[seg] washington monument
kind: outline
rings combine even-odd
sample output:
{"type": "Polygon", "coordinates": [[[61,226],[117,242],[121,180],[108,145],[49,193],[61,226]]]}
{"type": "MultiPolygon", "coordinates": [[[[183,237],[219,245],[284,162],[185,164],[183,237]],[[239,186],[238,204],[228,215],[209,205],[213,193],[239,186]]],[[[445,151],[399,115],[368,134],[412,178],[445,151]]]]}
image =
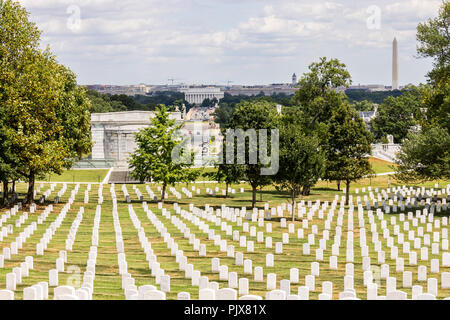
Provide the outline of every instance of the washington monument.
{"type": "Polygon", "coordinates": [[[398,45],[397,40],[398,39],[394,38],[393,43],[393,50],[392,69],[392,90],[398,90],[399,88],[398,68],[398,45]]]}

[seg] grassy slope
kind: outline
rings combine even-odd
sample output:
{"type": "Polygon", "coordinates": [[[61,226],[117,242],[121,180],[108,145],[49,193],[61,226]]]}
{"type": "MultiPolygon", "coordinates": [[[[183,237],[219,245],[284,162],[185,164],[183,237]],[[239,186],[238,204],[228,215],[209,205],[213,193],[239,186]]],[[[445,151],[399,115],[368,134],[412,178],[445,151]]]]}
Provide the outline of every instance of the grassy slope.
{"type": "MultiPolygon", "coordinates": [[[[59,250],[64,250],[66,239],[73,221],[81,205],[85,208],[85,214],[79,228],[72,252],[68,253],[68,261],[65,267],[82,273],[60,273],[60,285],[75,284],[86,268],[97,199],[97,186],[92,187],[89,204],[83,204],[83,196],[86,186],[81,185],[76,200],[61,226],[56,232],[43,256],[35,256],[36,244],[60,211],[62,204],[56,205],[54,211],[43,225],[39,225],[37,230],[13,259],[5,262],[5,268],[0,269],[0,283],[5,283],[5,276],[29,255],[33,255],[35,259],[35,268],[17,289],[16,300],[21,298],[23,288],[41,281],[48,281],[48,271],[54,268],[59,250]]],[[[124,299],[120,276],[118,270],[112,214],[112,206],[109,186],[105,186],[103,193],[105,199],[102,210],[94,295],[94,299],[124,299]]],[[[301,245],[308,239],[297,239],[296,233],[290,236],[290,243],[284,246],[283,255],[275,255],[275,268],[265,268],[265,254],[274,251],[265,248],[264,244],[258,243],[247,234],[247,238],[255,242],[255,253],[247,253],[245,248],[239,248],[239,242],[235,242],[217,227],[211,224],[212,228],[239,251],[244,253],[245,259],[253,259],[253,267],[260,266],[264,268],[264,281],[268,273],[277,273],[277,287],[282,279],[289,279],[289,269],[295,267],[300,269],[300,284],[291,284],[291,291],[297,294],[297,287],[304,284],[306,275],[310,273],[310,264],[315,258],[315,250],[318,246],[318,236],[309,256],[302,255],[301,245]]],[[[220,287],[226,287],[228,282],[218,281],[218,274],[211,273],[211,258],[219,256],[221,264],[228,265],[230,271],[237,271],[240,277],[247,277],[250,281],[250,294],[266,295],[265,282],[259,283],[253,281],[253,275],[243,275],[243,267],[235,266],[233,258],[228,258],[195,226],[183,218],[184,223],[207,245],[207,258],[200,258],[188,242],[169,220],[162,216],[156,205],[152,203],[149,207],[165,225],[191,263],[212,281],[220,282],[220,287]]],[[[195,300],[198,296],[198,287],[191,287],[191,281],[178,271],[178,265],[153,225],[148,220],[131,186],[127,187],[133,202],[134,209],[139,218],[161,266],[171,277],[171,286],[172,292],[167,295],[169,299],[175,299],[178,291],[189,291],[195,300]]],[[[136,280],[136,285],[151,284],[156,285],[155,280],[150,274],[143,250],[140,246],[137,231],[134,227],[128,213],[128,204],[124,203],[120,185],[116,185],[116,192],[119,202],[118,207],[129,271],[136,280]]],[[[323,261],[320,268],[320,275],[316,280],[316,290],[310,294],[310,299],[316,299],[321,290],[321,282],[326,281],[333,281],[334,299],[343,289],[343,278],[345,271],[345,253],[347,214],[344,219],[340,254],[337,271],[333,271],[328,268],[328,261],[335,230],[336,216],[334,216],[333,224],[323,261]]],[[[198,206],[208,204],[218,206],[225,202],[230,206],[241,207],[250,205],[251,196],[249,186],[243,185],[246,193],[233,195],[231,199],[226,200],[221,197],[213,197],[205,194],[205,188],[215,185],[199,185],[203,195],[190,199],[183,198],[177,201],[185,210],[190,202],[198,206]]],[[[355,232],[355,289],[361,298],[365,297],[365,288],[362,282],[361,259],[359,247],[357,214],[354,218],[355,232]]],[[[307,199],[333,199],[335,192],[332,185],[319,185],[307,199]]],[[[411,295],[411,289],[401,288],[402,273],[395,273],[395,261],[391,260],[385,239],[380,235],[386,255],[386,263],[391,264],[390,273],[397,278],[397,287],[411,295]]],[[[275,205],[286,200],[286,195],[277,192],[272,188],[265,188],[263,197],[264,201],[275,205]]],[[[0,243],[0,251],[18,236],[29,223],[37,220],[37,215],[30,215],[29,220],[0,243]]],[[[403,254],[400,246],[399,255],[405,259],[405,269],[413,272],[414,284],[421,284],[426,291],[426,283],[417,283],[417,267],[408,266],[408,256],[403,254]]],[[[279,222],[273,220],[273,243],[281,241],[281,235],[287,229],[281,229],[279,222]]],[[[370,233],[367,229],[369,252],[372,264],[377,265],[377,257],[370,239],[370,233]]],[[[320,238],[324,229],[324,220],[318,218],[316,213],[313,223],[318,226],[320,238]]],[[[430,273],[429,265],[432,258],[441,259],[440,256],[431,255],[431,249],[428,264],[428,277],[437,278],[440,285],[440,275],[430,273]]],[[[385,176],[372,180],[372,187],[380,187],[386,184],[385,176]]],[[[450,297],[450,289],[439,289],[439,298],[450,297]]],[[[172,203],[176,200],[172,196],[164,207],[173,211],[172,203]]],[[[62,200],[66,200],[74,186],[69,186],[62,200]]],[[[385,281],[382,280],[379,295],[385,294],[385,281]]],[[[13,224],[17,217],[13,217],[3,225],[13,224]]],[[[144,186],[138,186],[148,202],[144,186]]],[[[226,221],[242,234],[242,228],[226,221]]],[[[450,268],[441,267],[440,272],[450,272],[450,268]]],[[[25,185],[19,185],[19,191],[25,191],[25,185]]],[[[61,186],[60,184],[50,198],[54,197],[61,186]]],[[[393,235],[393,228],[388,222],[388,227],[393,235]]],[[[312,232],[310,225],[305,234],[312,232]]],[[[150,186],[156,194],[156,186],[150,186]]],[[[296,229],[300,226],[300,222],[296,221],[296,229]]],[[[440,182],[440,187],[449,182],[440,182]]],[[[257,227],[258,231],[266,231],[262,228],[257,227]]],[[[260,202],[258,206],[263,207],[264,202],[260,202]]],[[[384,215],[387,221],[391,215],[384,215]]],[[[249,226],[258,226],[255,222],[249,226]]],[[[418,259],[419,264],[425,264],[418,259]]],[[[378,228],[380,224],[377,218],[378,228]]]]}
{"type": "Polygon", "coordinates": [[[394,172],[397,165],[393,163],[386,161],[374,158],[370,158],[370,162],[372,165],[373,169],[377,174],[382,173],[394,172]]]}
{"type": "Polygon", "coordinates": [[[99,169],[95,170],[70,170],[64,171],[62,175],[47,175],[44,180],[50,182],[86,182],[101,183],[105,177],[108,172],[108,169],[99,169]]]}

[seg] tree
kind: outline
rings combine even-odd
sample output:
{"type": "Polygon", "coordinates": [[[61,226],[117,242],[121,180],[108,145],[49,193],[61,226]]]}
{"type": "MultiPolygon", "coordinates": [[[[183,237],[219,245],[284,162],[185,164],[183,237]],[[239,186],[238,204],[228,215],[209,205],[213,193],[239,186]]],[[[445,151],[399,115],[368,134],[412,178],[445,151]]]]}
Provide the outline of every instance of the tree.
{"type": "MultiPolygon", "coordinates": [[[[345,94],[335,90],[340,87],[348,87],[351,83],[351,77],[344,64],[337,59],[329,59],[322,57],[318,63],[312,63],[309,67],[310,71],[304,74],[299,83],[300,88],[294,96],[293,103],[303,111],[303,117],[306,127],[317,132],[320,141],[320,145],[323,150],[329,150],[325,153],[326,157],[332,155],[330,151],[333,147],[328,139],[328,127],[330,119],[337,108],[348,102],[345,94]]],[[[339,170],[335,171],[331,166],[327,165],[323,178],[330,180],[339,180],[339,170]]],[[[311,192],[307,186],[302,192],[305,196],[311,192]]],[[[328,158],[326,163],[330,163],[328,158]]]]}
{"type": "Polygon", "coordinates": [[[346,182],[346,205],[348,205],[349,199],[350,186],[351,182],[357,181],[365,176],[373,173],[368,157],[371,153],[371,144],[373,140],[372,134],[367,131],[364,123],[348,103],[343,103],[334,111],[329,123],[327,157],[327,169],[338,174],[338,180],[346,182]]]}
{"type": "Polygon", "coordinates": [[[363,101],[357,101],[352,104],[353,108],[358,111],[373,111],[374,109],[374,103],[366,100],[361,100],[363,101]]]}
{"type": "Polygon", "coordinates": [[[87,90],[86,94],[90,101],[91,106],[89,111],[92,113],[105,113],[110,112],[127,111],[127,106],[123,105],[121,101],[116,101],[118,100],[111,101],[110,96],[106,94],[101,94],[96,91],[92,90],[87,90]]]}
{"type": "Polygon", "coordinates": [[[111,101],[117,101],[124,105],[128,111],[140,110],[144,107],[133,98],[124,94],[119,94],[121,95],[113,95],[110,97],[111,101]]]}
{"type": "MultiPolygon", "coordinates": [[[[276,129],[275,123],[272,119],[277,116],[275,104],[264,101],[248,101],[241,104],[236,108],[230,120],[228,128],[231,129],[241,129],[245,131],[254,129],[257,133],[261,129],[268,129],[266,130],[276,129]]],[[[256,207],[256,193],[258,188],[270,184],[271,181],[269,176],[261,173],[263,169],[268,167],[268,165],[263,164],[260,158],[252,164],[250,160],[250,154],[258,154],[262,153],[261,149],[262,145],[257,143],[256,144],[250,143],[250,139],[246,139],[245,144],[246,156],[243,164],[237,164],[237,161],[233,162],[237,165],[242,165],[242,170],[244,174],[243,179],[247,181],[252,187],[252,207],[256,207]]],[[[271,150],[271,145],[267,146],[267,150],[271,150]]],[[[235,156],[237,152],[234,152],[235,156]]]]}
{"type": "Polygon", "coordinates": [[[170,115],[165,106],[159,106],[156,111],[155,117],[151,119],[151,126],[142,129],[135,134],[137,146],[135,152],[131,155],[129,163],[132,170],[131,175],[142,182],[151,180],[162,183],[161,201],[164,202],[166,188],[173,185],[178,182],[189,182],[195,179],[192,170],[185,170],[193,165],[193,153],[183,153],[179,161],[174,161],[173,154],[177,147],[181,145],[181,139],[176,136],[177,131],[181,128],[181,125],[177,125],[175,120],[169,118],[170,115]]]}
{"type": "Polygon", "coordinates": [[[404,142],[397,161],[398,167],[396,177],[402,181],[423,181],[449,177],[449,168],[450,158],[449,154],[450,138],[450,71],[450,51],[450,35],[449,31],[450,17],[450,1],[443,1],[437,18],[428,20],[427,23],[419,24],[417,28],[418,52],[421,57],[430,57],[434,59],[433,70],[428,74],[430,87],[425,89],[422,107],[426,112],[426,119],[422,124],[422,131],[416,134],[411,133],[404,142]]]}
{"type": "Polygon", "coordinates": [[[213,105],[210,99],[208,98],[207,98],[201,103],[200,107],[205,108],[207,108],[213,106],[213,105]]]}
{"type": "Polygon", "coordinates": [[[337,92],[335,89],[342,87],[348,87],[351,83],[351,78],[350,73],[346,70],[346,66],[337,59],[332,59],[328,60],[326,57],[322,57],[319,62],[312,63],[309,67],[309,72],[304,74],[299,82],[299,90],[297,90],[293,98],[293,104],[300,107],[306,116],[310,116],[310,126],[312,126],[317,122],[326,122],[330,117],[332,112],[336,105],[346,98],[345,94],[337,92]]]}
{"type": "Polygon", "coordinates": [[[438,17],[431,19],[424,23],[420,23],[417,27],[417,31],[416,38],[418,42],[417,51],[420,57],[429,57],[434,59],[433,70],[428,75],[432,84],[436,85],[442,80],[448,81],[448,78],[450,74],[450,34],[449,30],[450,22],[450,1],[444,0],[439,10],[438,17]]]}
{"type": "Polygon", "coordinates": [[[14,159],[14,172],[29,181],[26,202],[30,204],[33,200],[35,178],[50,172],[60,174],[64,168],[71,167],[77,155],[89,151],[91,146],[89,104],[83,89],[77,87],[75,75],[69,70],[56,62],[56,57],[52,55],[49,49],[41,50],[39,44],[40,33],[36,26],[28,20],[28,13],[16,2],[5,0],[0,3],[1,34],[0,49],[1,68],[0,89],[0,107],[3,140],[8,142],[8,148],[14,159]]]}
{"type": "Polygon", "coordinates": [[[21,97],[27,97],[17,105],[12,104],[6,114],[10,127],[8,132],[9,138],[12,143],[12,149],[18,154],[20,173],[28,180],[27,203],[32,203],[34,194],[34,184],[36,177],[51,173],[61,174],[64,169],[69,169],[78,157],[90,151],[91,145],[89,103],[82,88],[77,87],[75,76],[71,71],[55,62],[55,58],[48,52],[44,52],[41,56],[36,56],[33,64],[28,66],[27,72],[15,79],[22,87],[21,97]],[[21,118],[15,118],[16,112],[21,112],[21,118]]]}
{"type": "Polygon", "coordinates": [[[287,190],[290,192],[292,205],[292,222],[295,218],[295,200],[300,193],[302,188],[309,188],[317,183],[323,172],[325,159],[324,154],[320,147],[320,141],[316,133],[306,130],[300,119],[302,119],[302,112],[298,110],[283,115],[280,120],[280,149],[279,153],[280,159],[280,167],[278,173],[274,178],[278,190],[287,190]]]}
{"type": "Polygon", "coordinates": [[[228,124],[231,118],[231,116],[234,110],[233,106],[227,103],[222,102],[218,105],[220,106],[213,111],[214,121],[219,124],[220,124],[221,127],[225,128],[228,124]]]}
{"type": "Polygon", "coordinates": [[[397,163],[398,165],[396,177],[398,180],[407,182],[414,181],[420,182],[439,179],[450,179],[450,133],[446,130],[440,127],[435,127],[418,134],[414,133],[409,134],[402,146],[401,152],[397,156],[397,163]]]}
{"type": "Polygon", "coordinates": [[[415,87],[410,87],[403,90],[403,94],[398,97],[387,97],[383,103],[379,106],[377,116],[371,121],[371,125],[375,138],[379,141],[386,137],[390,133],[394,138],[394,142],[399,143],[406,137],[411,127],[420,123],[422,118],[421,105],[423,89],[415,87]]]}
{"type": "Polygon", "coordinates": [[[8,196],[8,183],[13,177],[17,166],[16,157],[17,153],[14,152],[8,133],[10,130],[10,124],[5,115],[10,104],[17,104],[20,96],[16,92],[17,86],[16,77],[22,70],[26,64],[29,57],[38,44],[40,33],[34,24],[28,21],[28,13],[18,3],[11,1],[0,1],[0,89],[0,177],[3,184],[3,204],[6,204],[8,196]]]}
{"type": "Polygon", "coordinates": [[[11,148],[11,144],[4,133],[4,125],[1,124],[3,118],[0,118],[0,181],[3,185],[3,190],[2,201],[0,204],[0,206],[4,206],[8,204],[7,203],[9,192],[9,180],[16,180],[19,176],[16,170],[15,171],[17,161],[16,156],[11,148]]]}

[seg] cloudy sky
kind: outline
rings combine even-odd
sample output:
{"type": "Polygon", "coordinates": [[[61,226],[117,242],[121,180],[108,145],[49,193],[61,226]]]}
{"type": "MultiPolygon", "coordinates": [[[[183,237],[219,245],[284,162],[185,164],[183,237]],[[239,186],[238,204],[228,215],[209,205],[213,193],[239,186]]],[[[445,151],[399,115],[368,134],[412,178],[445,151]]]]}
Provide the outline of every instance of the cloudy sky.
{"type": "Polygon", "coordinates": [[[322,56],[338,58],[347,65],[355,84],[391,84],[392,42],[395,35],[399,42],[400,85],[425,82],[425,75],[431,68],[431,60],[416,59],[416,42],[415,37],[417,24],[437,15],[441,0],[340,0],[332,1],[310,0],[32,0],[20,0],[43,32],[42,43],[50,46],[61,62],[77,73],[79,84],[167,84],[169,79],[190,84],[226,84],[229,80],[236,84],[263,84],[289,82],[293,71],[300,75],[307,70],[308,65],[322,56]]]}

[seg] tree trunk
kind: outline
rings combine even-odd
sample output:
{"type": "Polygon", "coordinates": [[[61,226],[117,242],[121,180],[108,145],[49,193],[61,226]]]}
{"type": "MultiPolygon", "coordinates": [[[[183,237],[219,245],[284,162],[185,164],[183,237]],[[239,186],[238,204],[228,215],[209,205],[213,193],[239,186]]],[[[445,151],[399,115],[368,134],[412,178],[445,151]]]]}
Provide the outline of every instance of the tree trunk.
{"type": "Polygon", "coordinates": [[[226,184],[226,193],[225,198],[228,198],[228,187],[229,185],[227,181],[226,184]]]}
{"type": "Polygon", "coordinates": [[[8,182],[6,179],[4,182],[3,180],[3,191],[2,206],[6,206],[7,204],[8,194],[9,192],[8,187],[9,189],[8,182]]]}
{"type": "Polygon", "coordinates": [[[348,179],[346,182],[346,204],[348,207],[349,203],[349,197],[350,189],[349,191],[350,187],[350,182],[348,179]]]}
{"type": "Polygon", "coordinates": [[[262,191],[263,187],[261,185],[260,190],[260,200],[262,203],[262,194],[263,196],[262,191]]]}
{"type": "Polygon", "coordinates": [[[257,186],[252,186],[252,208],[255,208],[256,206],[256,200],[257,186]]]}
{"type": "Polygon", "coordinates": [[[301,193],[303,196],[309,196],[310,194],[310,186],[304,186],[301,193]]]}
{"type": "Polygon", "coordinates": [[[166,183],[164,183],[163,186],[161,194],[161,202],[164,203],[165,197],[166,183]]]}
{"type": "Polygon", "coordinates": [[[29,177],[28,178],[29,180],[28,185],[28,189],[27,194],[26,203],[31,205],[34,201],[34,195],[35,179],[35,175],[34,171],[30,171],[29,177]]]}
{"type": "Polygon", "coordinates": [[[338,191],[341,191],[341,181],[339,180],[338,179],[337,184],[338,191]]]}

